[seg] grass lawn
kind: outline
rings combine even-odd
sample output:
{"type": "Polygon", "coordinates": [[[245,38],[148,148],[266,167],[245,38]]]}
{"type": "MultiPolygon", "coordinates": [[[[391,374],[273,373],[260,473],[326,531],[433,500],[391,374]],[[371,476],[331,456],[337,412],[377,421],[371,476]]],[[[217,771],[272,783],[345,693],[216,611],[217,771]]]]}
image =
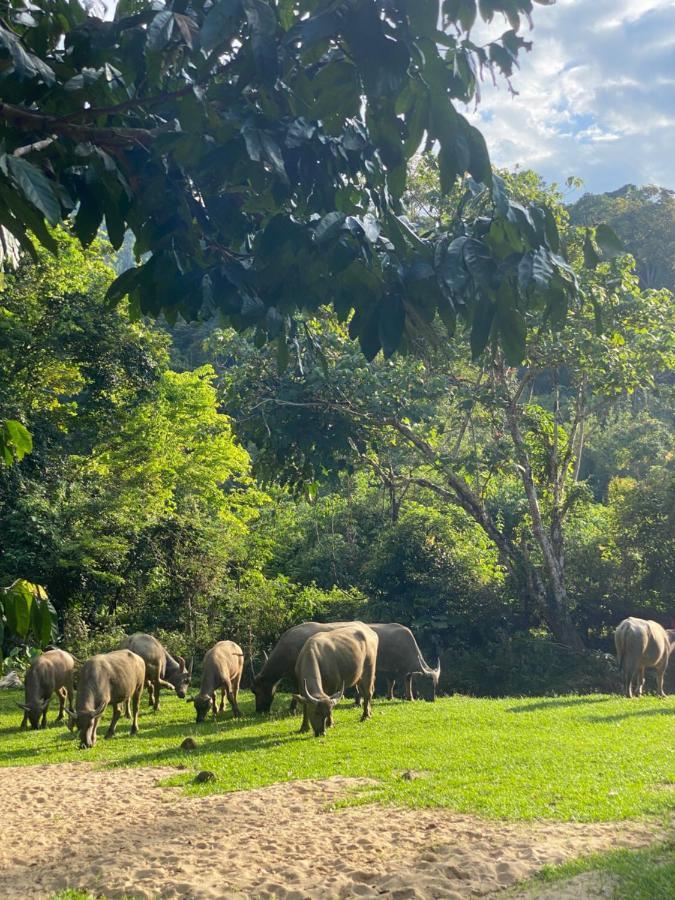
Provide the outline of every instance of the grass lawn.
{"type": "Polygon", "coordinates": [[[335,713],[336,726],[322,739],[297,734],[299,718],[286,715],[287,697],[277,698],[272,716],[254,716],[251,694],[242,692],[244,719],[232,720],[229,711],[217,721],[197,726],[193,707],[165,693],[159,715],[149,712],[145,697],[138,738],[128,737],[128,721],[123,719],[114,741],[102,740],[110,713],[106,712],[94,750],[78,751],[77,742],[64,727],[51,725],[45,732],[20,732],[19,692],[1,692],[0,697],[0,767],[86,760],[98,764],[187,766],[169,783],[186,785],[189,791],[206,793],[258,787],[285,780],[326,777],[334,774],[375,777],[380,783],[347,802],[378,802],[422,806],[442,806],[487,817],[523,820],[593,821],[616,820],[644,815],[668,816],[675,807],[675,698],[633,700],[601,695],[519,699],[478,699],[458,696],[438,700],[435,704],[376,701],[372,720],[360,724],[360,713],[345,700],[335,713]],[[201,785],[191,784],[196,770],[214,771],[217,780],[201,785]],[[187,735],[196,738],[197,750],[185,753],[179,745],[187,735]],[[424,777],[408,780],[400,778],[407,769],[422,773],[424,777]]]}
{"type": "Polygon", "coordinates": [[[596,872],[609,876],[613,884],[613,900],[664,900],[675,897],[675,844],[668,844],[635,851],[621,850],[605,854],[599,854],[575,860],[559,866],[543,868],[530,883],[520,886],[513,892],[517,895],[529,886],[552,886],[559,885],[578,875],[588,872],[596,872]]]}

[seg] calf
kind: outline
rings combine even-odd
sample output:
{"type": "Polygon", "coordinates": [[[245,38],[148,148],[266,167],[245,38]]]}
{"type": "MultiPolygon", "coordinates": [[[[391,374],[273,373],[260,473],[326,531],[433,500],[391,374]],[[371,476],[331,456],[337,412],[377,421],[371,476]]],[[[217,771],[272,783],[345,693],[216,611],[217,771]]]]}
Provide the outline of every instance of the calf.
{"type": "Polygon", "coordinates": [[[642,695],[645,679],[645,668],[652,668],[656,669],[657,691],[660,697],[666,697],[663,686],[665,674],[672,648],[675,644],[675,630],[666,630],[657,622],[633,617],[629,617],[620,623],[615,632],[615,643],[618,663],[626,695],[631,698],[635,689],[638,696],[642,695]]]}
{"type": "Polygon", "coordinates": [[[18,705],[24,712],[21,728],[25,729],[29,722],[32,729],[46,728],[48,708],[53,694],[57,693],[59,700],[59,712],[56,722],[61,722],[64,718],[64,710],[66,698],[70,707],[73,701],[73,679],[76,661],[72,655],[60,649],[52,648],[43,653],[33,660],[26,674],[25,681],[25,703],[18,705]]]}
{"type": "Polygon", "coordinates": [[[231,706],[234,718],[241,715],[237,702],[237,697],[243,669],[244,654],[239,646],[234,641],[225,640],[219,642],[205,654],[199,694],[187,701],[194,703],[198,723],[205,720],[210,708],[213,708],[214,719],[217,715],[216,690],[221,689],[220,713],[224,710],[225,694],[231,706]]]}
{"type": "Polygon", "coordinates": [[[67,713],[78,729],[81,748],[92,748],[96,742],[98,724],[108,704],[113,706],[112,720],[105,737],[112,738],[126,701],[131,701],[132,721],[130,735],[138,733],[138,716],[140,701],[146,678],[145,662],[138,654],[126,649],[93,656],[84,663],[80,672],[75,711],[68,707],[67,713]]]}
{"type": "Polygon", "coordinates": [[[378,636],[370,627],[362,623],[356,622],[329,632],[319,632],[308,638],[297,659],[296,677],[303,690],[295,698],[304,705],[303,721],[300,731],[305,733],[312,726],[316,737],[322,736],[333,723],[333,710],[343,695],[345,688],[357,685],[363,700],[362,721],[371,716],[370,705],[374,691],[376,664],[378,648],[378,636]]]}

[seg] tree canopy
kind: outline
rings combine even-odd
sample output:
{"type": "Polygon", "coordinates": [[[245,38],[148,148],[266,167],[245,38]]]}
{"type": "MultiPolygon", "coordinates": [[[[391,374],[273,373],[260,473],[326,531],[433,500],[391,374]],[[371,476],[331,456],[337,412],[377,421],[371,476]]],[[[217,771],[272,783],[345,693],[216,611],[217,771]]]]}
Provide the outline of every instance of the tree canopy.
{"type": "MultiPolygon", "coordinates": [[[[55,250],[48,226],[72,216],[76,235],[87,246],[104,223],[114,248],[131,229],[138,265],[122,273],[107,292],[113,302],[129,294],[131,312],[192,319],[217,309],[238,329],[255,326],[259,340],[277,340],[282,362],[296,331],[293,313],[330,303],[343,320],[351,314],[350,331],[370,360],[382,349],[387,356],[427,330],[437,312],[453,333],[458,314],[470,323],[474,354],[498,339],[513,362],[522,357],[530,311],[542,308],[557,321],[579,294],[574,273],[566,260],[555,221],[545,205],[512,203],[500,178],[493,177],[484,138],[459,110],[478,97],[481,73],[510,78],[528,44],[521,32],[531,19],[533,0],[199,0],[119,0],[113,22],[89,16],[76,0],[12,0],[0,27],[1,224],[31,253],[31,236],[55,250]],[[409,160],[421,147],[436,148],[442,192],[446,193],[468,173],[466,199],[483,196],[481,215],[460,216],[454,225],[420,232],[401,214],[409,160]],[[486,45],[476,44],[470,32],[478,18],[489,22],[502,16],[509,29],[486,45]]],[[[611,241],[597,242],[602,254],[617,251],[611,241]]]]}

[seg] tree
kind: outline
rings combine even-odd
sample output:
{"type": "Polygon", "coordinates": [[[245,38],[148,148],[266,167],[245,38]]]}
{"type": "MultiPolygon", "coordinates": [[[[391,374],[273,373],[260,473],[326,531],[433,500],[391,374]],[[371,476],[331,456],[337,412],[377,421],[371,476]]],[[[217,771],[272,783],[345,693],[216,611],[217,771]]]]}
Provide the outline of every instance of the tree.
{"type": "MultiPolygon", "coordinates": [[[[561,642],[581,647],[566,589],[565,564],[565,523],[585,491],[578,479],[587,422],[621,397],[653,387],[659,372],[667,372],[673,361],[672,297],[666,292],[641,293],[627,257],[583,271],[583,257],[592,262],[595,251],[590,235],[570,230],[565,237],[582,279],[587,303],[571,310],[551,328],[547,309],[532,311],[529,332],[520,331],[525,350],[509,354],[509,346],[490,343],[477,361],[439,336],[434,349],[369,366],[351,352],[340,325],[329,319],[308,324],[291,374],[280,375],[257,355],[253,366],[240,373],[234,364],[222,372],[226,393],[244,414],[239,428],[259,445],[256,464],[268,477],[281,468],[289,481],[322,479],[324,470],[339,470],[358,463],[367,466],[399,496],[412,485],[428,490],[447,503],[460,505],[494,542],[515,584],[561,642]]],[[[564,209],[554,212],[564,223],[564,209]]]]}
{"type": "Polygon", "coordinates": [[[643,287],[655,289],[666,288],[675,292],[675,191],[651,185],[640,187],[626,185],[616,191],[597,195],[586,193],[570,207],[571,222],[578,225],[591,226],[604,222],[611,225],[623,242],[625,247],[636,259],[638,274],[643,287]]]}
{"type": "Polygon", "coordinates": [[[493,178],[484,139],[456,107],[477,97],[480,71],[511,77],[520,53],[530,47],[520,30],[533,11],[533,0],[220,0],[119,0],[113,22],[89,16],[75,0],[14,0],[0,26],[1,88],[0,223],[31,253],[31,233],[46,246],[55,248],[48,227],[70,216],[81,243],[90,244],[103,220],[114,248],[131,228],[139,265],[122,273],[108,290],[112,302],[129,294],[131,312],[193,319],[219,310],[238,329],[255,326],[259,340],[276,340],[283,361],[296,334],[293,313],[331,303],[341,318],[351,316],[350,331],[370,360],[382,349],[387,356],[427,331],[436,312],[453,332],[457,314],[471,323],[472,347],[480,350],[491,337],[505,342],[511,360],[524,351],[522,333],[528,309],[544,305],[558,317],[577,295],[577,284],[561,252],[555,222],[536,204],[528,211],[508,201],[501,180],[493,178]],[[446,194],[468,172],[471,192],[485,185],[487,214],[448,233],[445,228],[420,236],[401,215],[409,161],[422,145],[437,148],[441,190],[446,194]],[[479,47],[469,34],[478,17],[488,21],[502,14],[510,27],[499,38],[479,47]]]}

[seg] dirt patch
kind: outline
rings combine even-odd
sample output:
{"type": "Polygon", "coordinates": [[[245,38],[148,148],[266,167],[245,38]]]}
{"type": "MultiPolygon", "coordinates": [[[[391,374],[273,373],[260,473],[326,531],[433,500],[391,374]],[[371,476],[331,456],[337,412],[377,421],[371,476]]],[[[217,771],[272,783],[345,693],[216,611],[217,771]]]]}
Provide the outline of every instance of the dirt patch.
{"type": "Polygon", "coordinates": [[[0,769],[0,796],[4,797],[0,843],[0,898],[46,897],[67,886],[113,897],[127,895],[144,898],[326,898],[382,897],[389,898],[461,898],[487,895],[532,875],[540,866],[611,848],[644,846],[657,839],[653,827],[645,823],[591,824],[522,824],[491,822],[438,810],[392,809],[368,805],[330,810],[329,805],[368,780],[336,777],[324,781],[284,783],[250,791],[191,798],[174,789],[157,788],[157,781],[175,772],[171,769],[96,769],[85,763],[0,769]]]}

